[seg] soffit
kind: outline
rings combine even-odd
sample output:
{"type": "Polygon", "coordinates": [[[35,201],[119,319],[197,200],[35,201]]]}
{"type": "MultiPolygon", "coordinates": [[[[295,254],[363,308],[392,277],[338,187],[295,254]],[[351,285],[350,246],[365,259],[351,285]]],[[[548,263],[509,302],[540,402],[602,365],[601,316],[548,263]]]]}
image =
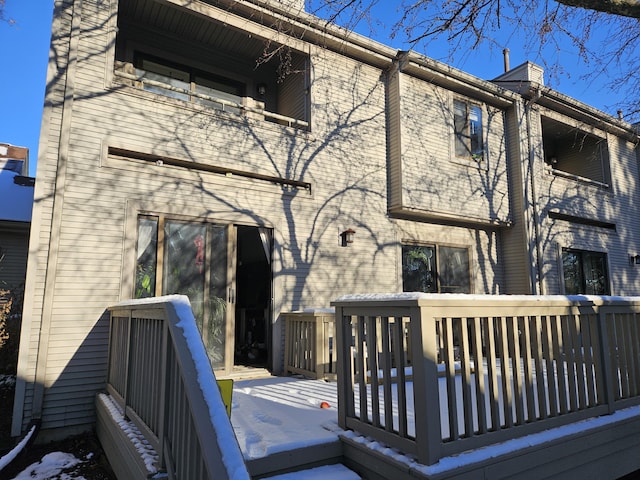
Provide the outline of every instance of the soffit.
{"type": "Polygon", "coordinates": [[[167,35],[178,37],[186,42],[196,44],[213,49],[219,49],[231,54],[258,59],[263,54],[265,47],[264,39],[257,38],[246,31],[241,31],[219,21],[212,21],[203,15],[199,15],[192,11],[184,9],[170,3],[160,2],[152,0],[128,0],[119,2],[118,18],[130,26],[140,24],[159,31],[167,35]]]}

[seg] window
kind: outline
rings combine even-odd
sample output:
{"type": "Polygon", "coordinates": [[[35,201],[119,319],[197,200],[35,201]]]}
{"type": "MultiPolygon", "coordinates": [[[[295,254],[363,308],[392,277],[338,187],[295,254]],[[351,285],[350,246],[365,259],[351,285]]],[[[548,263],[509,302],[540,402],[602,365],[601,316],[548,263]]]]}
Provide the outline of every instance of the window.
{"type": "Polygon", "coordinates": [[[565,294],[570,295],[586,294],[593,295],[609,295],[609,284],[607,264],[607,255],[604,253],[569,249],[562,249],[562,258],[565,294]]]}
{"type": "Polygon", "coordinates": [[[478,161],[482,161],[484,156],[484,148],[482,132],[482,110],[479,106],[470,104],[460,100],[454,100],[454,112],[455,156],[458,158],[472,159],[478,161]]]}
{"type": "Polygon", "coordinates": [[[136,74],[143,79],[143,89],[171,97],[187,101],[192,101],[217,108],[239,112],[237,108],[227,106],[210,99],[217,99],[242,105],[242,98],[245,94],[245,85],[237,81],[192,70],[190,68],[139,54],[136,59],[136,74]]]}
{"type": "Polygon", "coordinates": [[[471,287],[469,265],[469,253],[467,248],[443,246],[402,245],[402,254],[403,290],[433,293],[471,293],[471,287]]]}

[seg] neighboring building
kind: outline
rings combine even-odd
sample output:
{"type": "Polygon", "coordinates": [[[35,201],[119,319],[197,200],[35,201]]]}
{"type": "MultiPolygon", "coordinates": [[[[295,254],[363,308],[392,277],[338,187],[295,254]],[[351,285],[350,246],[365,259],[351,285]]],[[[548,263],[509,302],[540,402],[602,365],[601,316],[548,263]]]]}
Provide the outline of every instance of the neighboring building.
{"type": "Polygon", "coordinates": [[[25,282],[28,252],[29,235],[34,194],[34,179],[28,176],[28,148],[0,143],[0,290],[22,289],[25,282]]]}
{"type": "Polygon", "coordinates": [[[412,52],[399,52],[310,16],[289,3],[254,0],[185,3],[172,0],[71,1],[57,1],[40,151],[13,428],[17,436],[33,418],[41,418],[43,429],[84,430],[94,421],[94,393],[104,387],[108,334],[105,307],[122,299],[184,292],[189,295],[212,361],[219,374],[229,374],[238,365],[262,365],[277,373],[282,369],[283,313],[310,307],[326,307],[339,294],[409,290],[467,293],[583,293],[640,294],[639,271],[628,259],[640,251],[640,229],[630,209],[638,190],[637,136],[631,126],[543,86],[540,68],[526,63],[490,83],[412,52]]]}

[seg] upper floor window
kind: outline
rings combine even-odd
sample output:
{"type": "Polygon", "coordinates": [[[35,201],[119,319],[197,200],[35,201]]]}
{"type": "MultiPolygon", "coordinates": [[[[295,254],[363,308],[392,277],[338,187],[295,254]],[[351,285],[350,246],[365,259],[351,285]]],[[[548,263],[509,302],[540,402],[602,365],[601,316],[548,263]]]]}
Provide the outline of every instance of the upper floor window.
{"type": "Polygon", "coordinates": [[[595,295],[609,295],[609,283],[607,261],[607,257],[606,253],[569,249],[562,249],[562,258],[565,294],[570,295],[584,294],[595,295]]]}
{"type": "Polygon", "coordinates": [[[242,98],[245,94],[246,86],[241,82],[193,70],[186,66],[179,65],[143,55],[137,55],[135,60],[136,74],[143,82],[143,89],[186,101],[191,101],[217,108],[239,112],[238,108],[232,106],[242,104],[242,98]]]}
{"type": "Polygon", "coordinates": [[[580,129],[543,116],[541,120],[543,145],[545,162],[553,169],[554,173],[561,174],[603,184],[609,184],[608,148],[606,139],[580,129]]]}
{"type": "Polygon", "coordinates": [[[467,248],[435,245],[426,246],[420,245],[402,245],[402,252],[403,291],[414,291],[432,293],[471,293],[469,252],[467,248]]]}
{"type": "Polygon", "coordinates": [[[478,161],[482,161],[484,156],[484,148],[482,122],[482,107],[458,99],[454,99],[454,134],[455,156],[459,158],[472,159],[478,161]]]}

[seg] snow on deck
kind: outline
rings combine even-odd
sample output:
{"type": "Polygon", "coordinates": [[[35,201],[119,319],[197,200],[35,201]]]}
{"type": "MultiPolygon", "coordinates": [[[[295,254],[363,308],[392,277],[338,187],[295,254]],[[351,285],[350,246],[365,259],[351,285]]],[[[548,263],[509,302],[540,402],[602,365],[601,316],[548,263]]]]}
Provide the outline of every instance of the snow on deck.
{"type": "MultiPolygon", "coordinates": [[[[482,461],[532,446],[536,446],[570,435],[611,424],[640,415],[640,406],[619,410],[613,414],[585,420],[444,458],[434,465],[429,466],[418,464],[413,458],[354,432],[345,432],[337,426],[337,384],[333,382],[286,377],[272,377],[259,379],[235,381],[233,392],[231,421],[245,460],[265,457],[274,453],[336,441],[342,434],[374,451],[384,454],[425,474],[431,475],[482,461]]],[[[408,415],[413,416],[412,410],[408,415]]]]}

